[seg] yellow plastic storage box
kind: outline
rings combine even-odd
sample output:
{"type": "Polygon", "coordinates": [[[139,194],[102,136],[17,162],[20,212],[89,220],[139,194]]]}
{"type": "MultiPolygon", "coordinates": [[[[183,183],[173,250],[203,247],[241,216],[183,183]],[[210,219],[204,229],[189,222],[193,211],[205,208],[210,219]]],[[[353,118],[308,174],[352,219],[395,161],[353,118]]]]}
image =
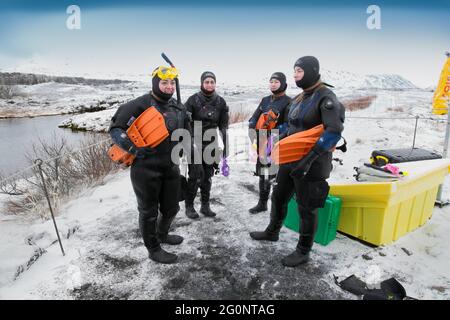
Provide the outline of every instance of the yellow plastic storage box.
{"type": "Polygon", "coordinates": [[[338,230],[372,244],[377,245],[389,244],[406,234],[414,230],[425,223],[432,215],[439,185],[443,183],[444,177],[449,173],[450,163],[447,158],[395,164],[403,171],[407,171],[409,175],[401,180],[393,182],[358,182],[347,184],[331,184],[330,194],[342,198],[342,206],[338,230]]]}

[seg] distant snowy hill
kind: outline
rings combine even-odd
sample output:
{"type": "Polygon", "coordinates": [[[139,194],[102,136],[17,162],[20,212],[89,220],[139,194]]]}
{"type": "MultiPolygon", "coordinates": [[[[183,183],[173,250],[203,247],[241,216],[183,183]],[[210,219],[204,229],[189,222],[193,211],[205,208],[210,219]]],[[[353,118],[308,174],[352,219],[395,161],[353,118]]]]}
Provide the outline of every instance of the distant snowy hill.
{"type": "MultiPolygon", "coordinates": [[[[421,89],[408,80],[401,76],[396,74],[372,74],[364,75],[345,71],[341,71],[322,69],[320,73],[323,81],[330,84],[339,89],[373,89],[396,90],[417,89],[421,89]]],[[[296,88],[295,84],[292,79],[288,79],[291,88],[296,88]]],[[[268,82],[270,78],[266,77],[260,82],[268,82]]]]}
{"type": "MultiPolygon", "coordinates": [[[[365,75],[339,70],[335,70],[321,69],[322,79],[326,82],[331,84],[337,88],[360,89],[385,89],[390,90],[421,89],[400,75],[394,74],[371,74],[365,75]]],[[[98,79],[119,79],[124,80],[149,82],[151,78],[150,72],[147,73],[135,74],[131,72],[126,74],[111,70],[107,72],[97,72],[90,74],[75,69],[68,63],[52,67],[48,67],[36,60],[31,60],[10,70],[0,70],[3,72],[13,72],[41,74],[62,77],[66,76],[73,77],[80,77],[98,79]]],[[[227,87],[240,85],[249,86],[260,86],[266,84],[270,78],[266,77],[258,81],[254,81],[241,79],[230,82],[218,77],[218,85],[227,87]]],[[[193,81],[188,81],[187,76],[182,74],[181,84],[186,85],[198,85],[197,80],[193,81]]],[[[285,72],[290,86],[295,88],[291,73],[285,72]]]]}
{"type": "Polygon", "coordinates": [[[338,88],[346,87],[346,88],[369,89],[391,89],[395,90],[410,89],[419,89],[413,83],[399,75],[393,74],[377,74],[361,75],[345,71],[340,71],[322,70],[321,74],[324,81],[338,88]]]}

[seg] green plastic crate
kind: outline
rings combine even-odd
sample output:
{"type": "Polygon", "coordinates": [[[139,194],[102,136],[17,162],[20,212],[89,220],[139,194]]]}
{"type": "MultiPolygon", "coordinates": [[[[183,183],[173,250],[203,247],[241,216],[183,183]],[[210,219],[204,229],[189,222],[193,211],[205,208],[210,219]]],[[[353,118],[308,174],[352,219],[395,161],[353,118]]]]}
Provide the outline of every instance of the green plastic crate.
{"type": "MultiPolygon", "coordinates": [[[[339,222],[340,212],[342,203],[340,198],[329,195],[327,198],[324,208],[320,208],[318,211],[318,226],[314,241],[325,246],[335,239],[337,229],[339,222]]],[[[290,201],[288,205],[288,213],[284,223],[285,226],[294,231],[299,232],[299,216],[297,208],[297,204],[294,196],[290,201]]]]}

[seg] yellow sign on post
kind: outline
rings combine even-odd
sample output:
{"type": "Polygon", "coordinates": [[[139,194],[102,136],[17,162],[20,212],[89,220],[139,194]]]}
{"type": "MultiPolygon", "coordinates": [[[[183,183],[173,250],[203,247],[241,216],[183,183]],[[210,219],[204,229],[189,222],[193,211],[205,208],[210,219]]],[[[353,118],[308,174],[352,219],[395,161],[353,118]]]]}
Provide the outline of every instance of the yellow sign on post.
{"type": "Polygon", "coordinates": [[[435,92],[433,99],[433,106],[432,113],[436,115],[444,115],[448,113],[448,105],[450,97],[450,52],[446,52],[447,59],[442,70],[438,86],[435,92]]]}

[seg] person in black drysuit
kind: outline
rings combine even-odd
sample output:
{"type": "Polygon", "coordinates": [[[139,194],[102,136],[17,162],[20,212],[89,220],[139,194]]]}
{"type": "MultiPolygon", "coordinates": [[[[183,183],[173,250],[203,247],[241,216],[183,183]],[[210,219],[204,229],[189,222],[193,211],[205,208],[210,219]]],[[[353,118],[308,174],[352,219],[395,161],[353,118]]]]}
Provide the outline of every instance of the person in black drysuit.
{"type": "Polygon", "coordinates": [[[229,108],[223,98],[215,92],[216,76],[211,71],[204,71],[201,76],[201,90],[188,98],[185,104],[187,110],[191,112],[192,116],[192,120],[191,127],[194,128],[196,121],[201,121],[202,132],[202,137],[208,129],[215,133],[210,141],[205,141],[209,138],[202,138],[202,156],[203,177],[200,181],[191,175],[191,169],[192,165],[189,166],[189,176],[185,204],[187,218],[195,219],[199,217],[194,207],[194,202],[199,186],[201,193],[201,205],[200,212],[207,217],[213,217],[217,214],[210,209],[210,192],[212,184],[212,177],[218,168],[221,158],[226,159],[228,150],[227,132],[229,120],[229,108]],[[217,131],[218,127],[224,146],[221,154],[215,151],[219,151],[217,131]],[[206,154],[211,154],[213,161],[208,161],[204,158],[206,154]],[[213,146],[213,151],[209,152],[213,146]],[[207,146],[208,150],[204,151],[207,146]]]}
{"type": "MultiPolygon", "coordinates": [[[[263,115],[271,110],[273,110],[278,116],[274,129],[278,129],[281,135],[287,128],[287,122],[288,106],[291,100],[291,98],[285,94],[287,88],[286,77],[282,72],[274,72],[269,79],[272,94],[263,98],[255,111],[249,121],[249,137],[252,144],[256,141],[257,149],[256,151],[259,156],[259,142],[260,134],[265,134],[268,140],[270,137],[270,130],[264,130],[260,131],[256,126],[259,118],[263,115]]],[[[270,181],[276,176],[272,174],[265,175],[264,170],[265,168],[269,172],[270,168],[270,164],[267,160],[262,163],[260,158],[258,155],[256,165],[256,170],[255,174],[259,176],[259,199],[257,205],[248,210],[251,213],[256,213],[268,210],[267,209],[267,202],[269,197],[271,186],[270,181]]]]}
{"type": "Polygon", "coordinates": [[[294,66],[294,78],[298,87],[302,88],[303,92],[292,101],[288,116],[289,127],[286,135],[310,129],[323,123],[325,130],[318,141],[307,155],[298,161],[280,165],[272,197],[272,204],[269,224],[263,232],[251,232],[250,236],[256,240],[278,241],[279,233],[287,213],[287,204],[295,192],[301,223],[299,240],[295,251],[282,259],[282,264],[289,267],[293,267],[305,263],[309,260],[309,254],[312,247],[317,226],[317,217],[318,209],[324,206],[329,190],[329,186],[326,180],[330,175],[332,168],[332,154],[330,150],[337,144],[344,128],[345,110],[334,94],[320,79],[318,59],[311,56],[306,56],[297,60],[294,66]]]}
{"type": "MultiPolygon", "coordinates": [[[[152,79],[152,91],[146,94],[120,106],[112,118],[109,132],[113,141],[123,149],[137,157],[131,166],[130,175],[132,184],[137,200],[139,215],[139,227],[145,245],[149,252],[149,258],[159,263],[173,263],[177,260],[177,256],[162,249],[159,243],[164,243],[172,245],[180,244],[183,240],[182,236],[168,234],[170,226],[179,209],[178,201],[180,184],[180,173],[178,165],[173,162],[171,158],[172,149],[177,145],[177,141],[171,141],[171,135],[154,148],[148,147],[136,147],[127,135],[126,131],[133,121],[149,107],[153,106],[163,115],[166,127],[170,134],[176,129],[181,128],[191,131],[189,115],[184,106],[172,98],[175,86],[173,79],[162,80],[156,73],[152,79]]],[[[194,166],[192,174],[201,177],[201,168],[194,166]]],[[[183,141],[184,144],[189,144],[190,152],[195,152],[192,141],[183,141]]]]}

